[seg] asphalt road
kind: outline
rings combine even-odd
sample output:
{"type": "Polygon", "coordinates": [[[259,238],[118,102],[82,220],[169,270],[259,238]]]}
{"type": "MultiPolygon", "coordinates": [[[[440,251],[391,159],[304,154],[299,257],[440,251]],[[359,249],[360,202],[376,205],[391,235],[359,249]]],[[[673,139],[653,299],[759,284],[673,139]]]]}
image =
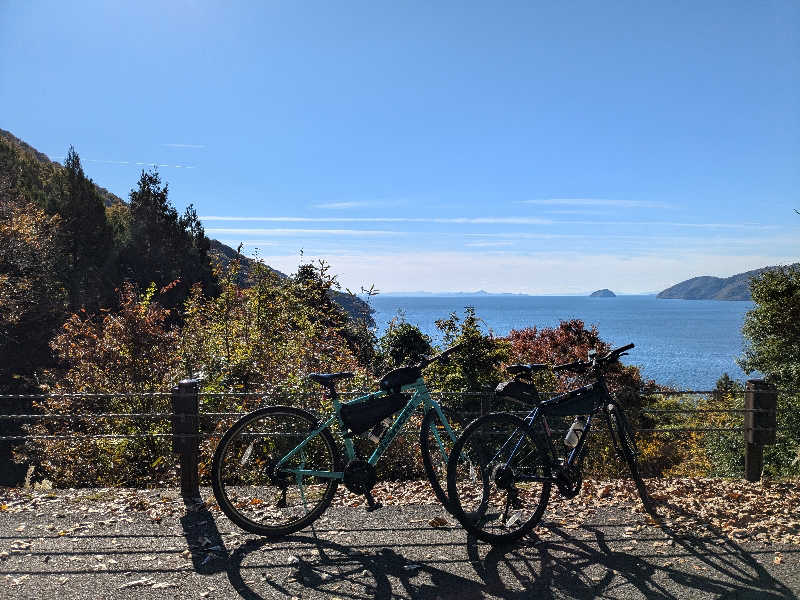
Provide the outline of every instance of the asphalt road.
{"type": "Polygon", "coordinates": [[[0,598],[30,598],[288,598],[433,598],[466,600],[474,598],[795,598],[800,592],[800,547],[745,539],[727,540],[697,522],[688,535],[646,524],[643,516],[617,508],[600,506],[585,522],[545,519],[538,533],[513,546],[497,549],[469,538],[460,527],[429,527],[428,522],[438,515],[454,521],[438,506],[389,506],[370,514],[359,508],[332,508],[311,528],[283,540],[270,541],[240,532],[223,516],[199,506],[154,521],[152,512],[129,510],[112,518],[82,499],[71,509],[48,510],[47,505],[19,514],[0,513],[0,598]]]}

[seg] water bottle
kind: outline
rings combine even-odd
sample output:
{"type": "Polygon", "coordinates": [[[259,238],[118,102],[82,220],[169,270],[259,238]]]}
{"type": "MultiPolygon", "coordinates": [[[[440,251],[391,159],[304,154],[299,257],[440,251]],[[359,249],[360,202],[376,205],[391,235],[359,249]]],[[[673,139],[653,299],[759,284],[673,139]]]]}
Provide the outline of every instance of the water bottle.
{"type": "Polygon", "coordinates": [[[564,445],[571,449],[576,447],[585,428],[586,422],[586,417],[579,415],[575,419],[568,431],[564,440],[564,445]]]}
{"type": "Polygon", "coordinates": [[[367,436],[369,440],[376,444],[380,442],[382,436],[385,432],[391,425],[393,421],[392,417],[387,417],[380,422],[376,424],[367,436]]]}

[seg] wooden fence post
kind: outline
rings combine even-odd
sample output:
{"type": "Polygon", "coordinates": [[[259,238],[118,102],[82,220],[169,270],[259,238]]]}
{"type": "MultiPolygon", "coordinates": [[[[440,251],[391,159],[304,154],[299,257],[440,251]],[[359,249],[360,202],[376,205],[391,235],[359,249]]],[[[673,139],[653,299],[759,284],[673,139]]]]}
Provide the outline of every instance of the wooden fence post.
{"type": "Polygon", "coordinates": [[[198,469],[199,451],[199,401],[198,397],[199,381],[195,379],[181,380],[171,391],[172,411],[173,451],[180,455],[180,479],[181,495],[186,499],[200,498],[198,469]]]}
{"type": "Polygon", "coordinates": [[[752,483],[760,480],[763,467],[763,445],[775,444],[777,391],[775,386],[760,379],[746,381],[745,399],[744,434],[746,443],[745,454],[745,478],[752,483]]]}

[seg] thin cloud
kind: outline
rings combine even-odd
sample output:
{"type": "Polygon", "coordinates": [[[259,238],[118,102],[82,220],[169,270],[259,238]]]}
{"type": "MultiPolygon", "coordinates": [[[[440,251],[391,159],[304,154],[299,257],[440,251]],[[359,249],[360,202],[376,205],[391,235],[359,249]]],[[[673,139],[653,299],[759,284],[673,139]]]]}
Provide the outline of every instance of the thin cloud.
{"type": "Polygon", "coordinates": [[[220,239],[219,241],[232,247],[234,247],[240,243],[241,243],[245,246],[278,246],[281,244],[279,242],[272,240],[246,240],[244,241],[236,239],[220,239]]]}
{"type": "Polygon", "coordinates": [[[316,208],[331,209],[347,209],[365,207],[374,205],[374,203],[355,201],[347,201],[343,202],[335,202],[315,204],[312,206],[316,208]]]}
{"type": "Polygon", "coordinates": [[[589,209],[560,209],[558,210],[548,210],[542,211],[546,214],[559,215],[604,215],[608,212],[603,210],[589,209]]]}
{"type": "MultiPolygon", "coordinates": [[[[173,168],[195,169],[196,167],[192,165],[168,164],[152,162],[132,161],[101,159],[81,158],[81,162],[86,163],[106,164],[126,166],[132,165],[137,166],[147,166],[173,168]]],[[[66,158],[62,155],[52,157],[56,160],[66,158]]]]}
{"type": "Polygon", "coordinates": [[[199,144],[193,144],[171,143],[163,143],[162,146],[174,148],[198,149],[203,149],[207,146],[199,144]]]}
{"type": "MultiPolygon", "coordinates": [[[[643,256],[631,257],[602,254],[548,252],[529,255],[463,252],[411,252],[399,254],[365,253],[330,256],[306,253],[305,259],[327,258],[344,286],[354,289],[365,283],[373,283],[383,291],[401,291],[410,289],[436,291],[450,291],[483,289],[499,292],[518,292],[539,294],[587,293],[592,290],[607,287],[623,293],[638,293],[661,289],[693,276],[708,274],[721,276],[740,272],[770,264],[791,263],[791,255],[766,255],[759,253],[733,256],[718,252],[693,253],[681,251],[665,256],[643,256]]],[[[268,264],[285,272],[295,271],[298,263],[296,254],[277,254],[263,257],[268,264]]]]}
{"type": "Polygon", "coordinates": [[[477,241],[475,242],[470,242],[465,244],[466,247],[500,247],[511,246],[515,243],[511,241],[477,241]]]}
{"type": "Polygon", "coordinates": [[[522,204],[541,205],[568,206],[581,206],[629,208],[675,208],[671,204],[660,202],[633,200],[601,199],[586,198],[554,198],[548,199],[525,200],[518,202],[522,204]]]}
{"type": "Polygon", "coordinates": [[[563,221],[559,224],[570,225],[594,225],[629,226],[662,226],[681,227],[705,229],[713,229],[717,228],[726,229],[776,229],[778,226],[755,223],[696,223],[676,222],[654,221],[563,221]]]}
{"type": "Polygon", "coordinates": [[[357,208],[376,207],[388,207],[400,205],[404,202],[400,200],[382,199],[384,200],[361,200],[349,201],[329,202],[317,203],[312,205],[313,208],[329,209],[336,210],[344,210],[357,208]]]}
{"type": "Polygon", "coordinates": [[[274,229],[264,228],[206,228],[204,232],[213,234],[234,235],[264,235],[285,236],[308,235],[328,235],[351,236],[383,236],[404,235],[404,232],[381,230],[332,229],[305,229],[283,228],[274,229]]]}
{"type": "Polygon", "coordinates": [[[427,223],[450,224],[491,224],[546,225],[553,224],[552,220],[533,217],[460,217],[446,218],[424,217],[292,217],[288,216],[272,217],[242,217],[209,215],[200,217],[201,221],[244,222],[306,222],[310,223],[341,222],[390,223],[427,223]]]}

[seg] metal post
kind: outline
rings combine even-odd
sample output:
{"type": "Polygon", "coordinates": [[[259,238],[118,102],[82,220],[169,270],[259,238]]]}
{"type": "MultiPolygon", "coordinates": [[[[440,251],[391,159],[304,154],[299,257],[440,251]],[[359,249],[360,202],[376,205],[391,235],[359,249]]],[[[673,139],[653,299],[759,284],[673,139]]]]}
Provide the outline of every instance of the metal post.
{"type": "Polygon", "coordinates": [[[198,398],[199,380],[187,379],[179,382],[171,391],[172,408],[173,452],[180,454],[180,477],[181,495],[185,498],[200,498],[198,469],[199,449],[199,402],[198,398]]]}
{"type": "Polygon", "coordinates": [[[483,386],[481,387],[479,408],[480,412],[480,417],[490,412],[492,405],[492,401],[494,394],[494,389],[490,386],[483,386]]]}
{"type": "Polygon", "coordinates": [[[760,480],[763,467],[763,445],[775,444],[777,391],[775,386],[759,379],[746,381],[745,398],[744,435],[746,444],[745,453],[745,478],[752,483],[760,480]]]}

